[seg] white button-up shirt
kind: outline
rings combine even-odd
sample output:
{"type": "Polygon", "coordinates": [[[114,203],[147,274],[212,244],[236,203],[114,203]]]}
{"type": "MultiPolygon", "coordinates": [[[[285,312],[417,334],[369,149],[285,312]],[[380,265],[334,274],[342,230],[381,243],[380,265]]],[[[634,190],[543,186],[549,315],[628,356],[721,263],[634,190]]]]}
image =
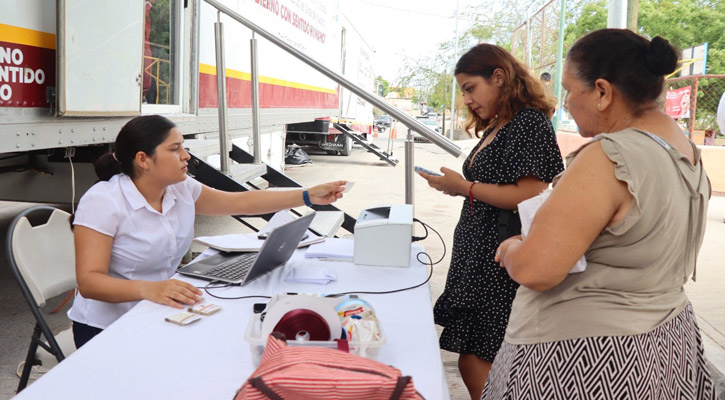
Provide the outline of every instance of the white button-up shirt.
{"type": "MultiPolygon", "coordinates": [[[[114,237],[108,274],[116,278],[134,280],[160,281],[169,279],[175,272],[192,241],[195,213],[195,203],[201,194],[202,184],[190,177],[181,182],[167,187],[163,197],[161,214],[155,210],[145,199],[128,176],[124,174],[117,174],[108,181],[98,182],[88,190],[80,200],[73,224],[87,227],[105,235],[114,237]]],[[[138,302],[109,303],[85,298],[78,293],[68,314],[70,319],[91,326],[104,329],[134,306],[138,302]]]]}

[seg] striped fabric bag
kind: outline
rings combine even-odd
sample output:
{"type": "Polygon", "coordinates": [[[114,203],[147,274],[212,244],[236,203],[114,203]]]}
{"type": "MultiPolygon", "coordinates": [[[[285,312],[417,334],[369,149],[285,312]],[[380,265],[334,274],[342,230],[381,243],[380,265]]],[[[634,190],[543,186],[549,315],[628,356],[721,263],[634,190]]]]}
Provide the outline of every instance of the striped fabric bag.
{"type": "Polygon", "coordinates": [[[259,366],[236,394],[235,400],[252,399],[292,400],[319,399],[363,399],[367,400],[410,399],[424,399],[415,390],[411,376],[401,376],[400,370],[370,359],[328,348],[287,346],[286,342],[273,335],[269,337],[259,366]]]}

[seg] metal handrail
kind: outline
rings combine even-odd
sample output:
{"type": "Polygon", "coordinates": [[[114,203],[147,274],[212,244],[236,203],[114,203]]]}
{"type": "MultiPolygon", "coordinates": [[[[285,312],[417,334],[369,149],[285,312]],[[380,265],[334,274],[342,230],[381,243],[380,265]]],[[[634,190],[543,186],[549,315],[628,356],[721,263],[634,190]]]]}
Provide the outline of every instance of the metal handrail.
{"type": "Polygon", "coordinates": [[[226,97],[226,81],[223,26],[220,13],[221,12],[217,12],[217,22],[214,23],[215,35],[216,68],[218,107],[219,129],[220,155],[220,163],[221,171],[227,175],[231,174],[228,149],[229,145],[228,138],[228,133],[226,97]]]}
{"type": "Polygon", "coordinates": [[[381,98],[361,88],[344,77],[328,68],[265,30],[218,1],[214,0],[203,0],[208,4],[225,14],[279,47],[332,80],[344,87],[395,118],[410,129],[417,132],[452,155],[458,157],[462,152],[461,148],[448,139],[437,133],[381,98]]]}

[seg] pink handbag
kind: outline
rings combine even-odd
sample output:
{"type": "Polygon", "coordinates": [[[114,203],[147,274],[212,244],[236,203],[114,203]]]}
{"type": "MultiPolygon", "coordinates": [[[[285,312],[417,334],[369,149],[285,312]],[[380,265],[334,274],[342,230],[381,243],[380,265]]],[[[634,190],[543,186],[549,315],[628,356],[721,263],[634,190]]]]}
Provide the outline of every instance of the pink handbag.
{"type": "Polygon", "coordinates": [[[292,400],[319,399],[363,399],[367,400],[410,399],[424,399],[415,389],[411,376],[401,376],[400,370],[373,360],[329,348],[288,346],[282,338],[275,337],[276,333],[269,337],[259,366],[242,386],[235,396],[235,400],[252,399],[292,400]]]}

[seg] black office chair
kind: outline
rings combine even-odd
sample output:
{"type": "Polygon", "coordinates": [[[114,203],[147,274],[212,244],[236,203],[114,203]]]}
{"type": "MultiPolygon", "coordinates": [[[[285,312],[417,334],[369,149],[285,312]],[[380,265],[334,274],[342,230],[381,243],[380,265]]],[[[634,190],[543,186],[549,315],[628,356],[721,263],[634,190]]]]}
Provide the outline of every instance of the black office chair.
{"type": "Polygon", "coordinates": [[[69,222],[70,215],[66,212],[49,206],[36,206],[22,212],[10,224],[7,237],[7,255],[10,267],[35,318],[36,322],[17,392],[26,388],[33,365],[42,365],[46,359],[44,367],[50,368],[48,360],[60,362],[75,350],[72,333],[70,328],[54,336],[39,308],[45,306],[46,300],[70,291],[77,287],[75,272],[75,257],[73,237],[69,222]],[[33,227],[27,216],[37,213],[49,214],[47,222],[33,227]]]}

